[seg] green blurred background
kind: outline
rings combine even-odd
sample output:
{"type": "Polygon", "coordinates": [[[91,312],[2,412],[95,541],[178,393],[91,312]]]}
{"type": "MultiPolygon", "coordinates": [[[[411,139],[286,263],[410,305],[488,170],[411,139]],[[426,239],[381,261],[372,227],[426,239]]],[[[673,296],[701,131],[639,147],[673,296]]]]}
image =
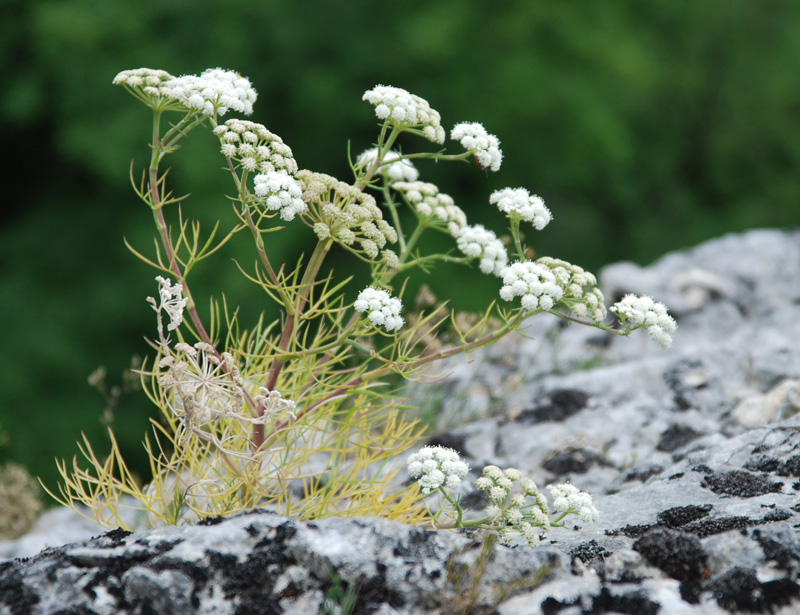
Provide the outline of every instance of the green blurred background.
{"type": "MultiPolygon", "coordinates": [[[[470,164],[418,164],[424,180],[435,181],[466,211],[472,222],[503,229],[487,202],[493,189],[523,186],[542,196],[554,213],[554,222],[534,240],[538,253],[564,258],[593,270],[622,258],[646,264],[662,254],[727,232],[756,227],[792,227],[800,224],[800,3],[794,0],[644,1],[430,0],[395,3],[282,0],[136,0],[3,0],[0,33],[3,86],[0,98],[0,136],[6,148],[2,167],[6,186],[0,231],[0,294],[5,352],[0,355],[0,423],[7,437],[0,460],[20,460],[52,486],[55,481],[54,457],[72,457],[82,429],[103,451],[103,398],[87,385],[87,377],[99,364],[107,367],[111,384],[119,382],[133,355],[148,352],[144,337],[154,335],[153,313],[143,299],[156,293],[153,273],[133,258],[123,244],[123,235],[143,251],[151,246],[152,218],[130,189],[128,173],[132,157],[139,168],[148,161],[149,111],[110,82],[117,71],[144,66],[183,75],[219,65],[249,76],[260,95],[253,118],[280,135],[293,149],[300,166],[348,179],[347,144],[356,155],[376,139],[373,107],[360,101],[364,91],[379,83],[402,87],[425,98],[441,113],[446,130],[461,121],[480,121],[501,140],[505,158],[501,172],[487,175],[470,164]]],[[[220,166],[216,139],[198,130],[172,160],[171,182],[178,193],[192,192],[188,211],[207,222],[231,219],[224,195],[233,191],[220,166]]],[[[230,258],[253,262],[246,245],[199,272],[210,290],[223,286],[248,319],[264,308],[263,297],[247,289],[230,258]]],[[[141,459],[140,444],[152,408],[140,392],[122,399],[112,420],[124,450],[141,459]]],[[[430,278],[435,291],[464,307],[477,307],[473,279],[444,271],[430,278]]],[[[303,251],[302,235],[280,233],[271,247],[288,260],[303,251]]],[[[403,141],[406,150],[431,146],[425,141],[403,141]]],[[[198,297],[206,290],[198,276],[198,297]]]]}

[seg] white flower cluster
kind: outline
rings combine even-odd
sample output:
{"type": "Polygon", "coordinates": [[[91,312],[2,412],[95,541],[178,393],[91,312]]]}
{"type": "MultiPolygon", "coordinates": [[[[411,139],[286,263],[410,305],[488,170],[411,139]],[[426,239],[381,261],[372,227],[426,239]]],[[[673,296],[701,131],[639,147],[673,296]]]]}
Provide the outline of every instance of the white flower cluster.
{"type": "Polygon", "coordinates": [[[540,196],[532,195],[524,188],[506,188],[492,193],[489,200],[491,204],[496,204],[499,210],[507,215],[532,223],[537,230],[542,230],[552,219],[551,213],[540,196]]]}
{"type": "Polygon", "coordinates": [[[265,199],[266,206],[271,211],[280,211],[280,217],[284,220],[289,221],[293,220],[296,214],[306,211],[307,205],[302,199],[302,188],[295,179],[284,170],[259,174],[254,177],[255,193],[258,197],[265,199]]]}
{"type": "MultiPolygon", "coordinates": [[[[401,155],[394,151],[388,151],[384,157],[382,166],[377,170],[390,181],[414,181],[418,178],[419,173],[415,166],[407,159],[397,160],[401,155]]],[[[360,154],[356,162],[356,167],[367,169],[373,165],[377,159],[378,153],[378,148],[371,148],[360,154]]]]}
{"type": "Polygon", "coordinates": [[[530,260],[522,262],[516,262],[502,270],[500,274],[504,284],[500,291],[500,297],[506,301],[510,301],[517,297],[521,297],[522,308],[529,311],[539,309],[547,311],[563,298],[563,289],[558,283],[556,276],[549,268],[530,260]]]}
{"type": "Polygon", "coordinates": [[[296,173],[298,168],[291,149],[279,136],[274,134],[261,124],[246,120],[232,119],[213,128],[213,132],[221,141],[221,153],[225,156],[232,159],[242,168],[250,172],[258,171],[262,173],[267,173],[271,171],[283,170],[292,175],[296,173]]]}
{"type": "Polygon", "coordinates": [[[464,149],[474,154],[476,161],[482,169],[489,169],[493,171],[498,171],[501,165],[503,155],[499,147],[500,143],[496,136],[489,134],[480,123],[460,123],[455,126],[451,132],[451,139],[459,141],[464,149]]]}
{"type": "Polygon", "coordinates": [[[556,282],[563,290],[562,304],[566,305],[579,318],[591,317],[595,322],[600,323],[605,319],[607,314],[604,295],[600,289],[596,287],[596,277],[591,273],[578,266],[562,260],[549,257],[542,257],[536,260],[536,264],[549,268],[555,276],[556,282]]]}
{"type": "Polygon", "coordinates": [[[170,98],[166,84],[176,78],[166,71],[146,68],[126,70],[117,74],[113,80],[113,85],[122,85],[133,91],[136,96],[154,99],[170,98]]]}
{"type": "Polygon", "coordinates": [[[458,248],[469,258],[480,258],[480,270],[484,273],[489,274],[500,275],[506,266],[508,258],[506,250],[502,243],[492,231],[486,229],[481,225],[462,227],[456,235],[458,248]]]}
{"type": "Polygon", "coordinates": [[[503,470],[493,465],[488,465],[483,470],[483,475],[474,483],[477,489],[486,493],[490,501],[486,511],[488,522],[497,529],[502,544],[511,545],[518,535],[525,539],[531,547],[536,547],[540,540],[540,530],[549,528],[550,523],[547,502],[532,480],[523,476],[518,470],[511,468],[503,470]],[[518,482],[520,488],[515,490],[513,485],[518,482]],[[533,502],[528,505],[527,498],[533,498],[533,502]]]}
{"type": "Polygon", "coordinates": [[[401,315],[402,305],[400,299],[393,297],[385,290],[368,287],[360,292],[354,304],[354,309],[360,313],[366,313],[373,325],[382,326],[389,332],[403,327],[404,321],[401,315]]]}
{"type": "Polygon", "coordinates": [[[465,227],[467,223],[466,214],[455,204],[451,196],[440,192],[435,184],[419,181],[411,181],[409,182],[396,182],[391,186],[401,193],[404,197],[414,208],[419,215],[440,223],[445,227],[451,235],[455,237],[461,229],[465,227]]]}
{"type": "Polygon", "coordinates": [[[425,446],[418,452],[410,456],[407,461],[409,474],[413,478],[417,478],[424,494],[428,494],[441,488],[453,491],[459,488],[461,481],[467,474],[469,469],[466,463],[460,460],[459,454],[454,450],[439,446],[425,446]]]}
{"type": "Polygon", "coordinates": [[[372,196],[329,175],[303,170],[296,175],[303,189],[303,199],[312,209],[312,218],[317,219],[313,226],[314,231],[321,240],[331,236],[341,245],[352,252],[359,253],[372,260],[376,260],[382,249],[385,262],[393,262],[397,256],[385,247],[387,243],[395,243],[398,238],[396,230],[383,218],[383,214],[372,196]],[[353,247],[357,242],[360,249],[353,247]]]}
{"type": "Polygon", "coordinates": [[[365,92],[362,99],[374,105],[376,116],[382,120],[389,119],[398,126],[405,128],[421,128],[422,133],[428,140],[442,144],[445,139],[445,132],[441,125],[440,114],[431,108],[427,101],[401,88],[379,85],[365,92]]]}
{"type": "Polygon", "coordinates": [[[666,305],[660,302],[656,302],[648,296],[639,296],[632,294],[628,294],[624,298],[609,309],[618,315],[623,325],[630,330],[646,327],[649,335],[665,349],[670,347],[672,343],[672,336],[677,328],[677,322],[668,314],[666,305]]]}
{"type": "Polygon", "coordinates": [[[159,284],[159,303],[152,297],[146,298],[158,315],[158,326],[160,338],[163,338],[163,333],[161,319],[161,311],[166,312],[170,319],[167,329],[170,331],[177,329],[181,324],[183,320],[183,314],[188,298],[183,297],[183,286],[178,283],[173,285],[170,280],[166,279],[161,276],[156,276],[156,280],[159,284]]]}
{"type": "Polygon", "coordinates": [[[567,514],[568,513],[577,515],[585,522],[593,522],[597,521],[599,514],[593,503],[591,496],[588,493],[579,491],[577,487],[567,483],[556,485],[548,485],[547,488],[553,500],[553,509],[555,513],[567,514]]]}
{"type": "Polygon", "coordinates": [[[200,111],[206,115],[217,115],[221,116],[231,110],[248,115],[252,113],[257,94],[248,79],[233,71],[217,68],[205,70],[200,76],[194,75],[187,75],[172,79],[165,84],[166,90],[171,97],[179,101],[186,107],[200,111]]]}
{"type": "Polygon", "coordinates": [[[159,367],[168,371],[159,378],[159,386],[171,395],[168,399],[169,406],[175,414],[184,418],[191,427],[197,427],[223,416],[240,416],[245,403],[244,382],[231,354],[226,352],[218,355],[212,346],[204,342],[198,342],[194,346],[181,342],[174,346],[175,354],[169,353],[159,362],[159,367]]]}

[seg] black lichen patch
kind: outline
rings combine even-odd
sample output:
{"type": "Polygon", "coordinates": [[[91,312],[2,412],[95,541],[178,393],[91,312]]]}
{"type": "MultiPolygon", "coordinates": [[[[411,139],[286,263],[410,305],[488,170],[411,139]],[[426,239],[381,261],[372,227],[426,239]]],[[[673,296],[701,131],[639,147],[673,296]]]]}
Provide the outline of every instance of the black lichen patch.
{"type": "Polygon", "coordinates": [[[581,448],[554,453],[543,465],[544,469],[556,475],[562,475],[570,473],[581,474],[585,473],[594,465],[599,462],[601,458],[597,453],[581,448]]]}
{"type": "Polygon", "coordinates": [[[787,540],[780,542],[772,537],[766,535],[760,530],[757,529],[753,531],[753,537],[760,545],[766,559],[775,562],[776,566],[783,569],[787,569],[795,567],[800,560],[800,552],[793,541],[787,540]]]}
{"type": "Polygon", "coordinates": [[[562,602],[550,597],[543,601],[540,608],[544,615],[555,615],[567,609],[571,612],[575,612],[572,606],[581,605],[581,615],[599,615],[609,613],[616,613],[626,615],[658,615],[660,608],[659,604],[650,600],[642,589],[617,595],[610,592],[607,587],[603,587],[599,595],[593,597],[590,606],[585,604],[580,598],[570,602],[562,602]]]}
{"type": "Polygon", "coordinates": [[[711,504],[698,505],[691,505],[675,507],[660,512],[657,516],[658,524],[669,528],[676,528],[698,520],[708,515],[713,508],[711,504]]]}
{"type": "Polygon", "coordinates": [[[777,473],[781,476],[791,476],[800,477],[800,455],[796,455],[783,462],[777,470],[777,473]]]}
{"type": "Polygon", "coordinates": [[[33,611],[33,607],[39,602],[39,598],[33,589],[27,586],[23,581],[23,577],[18,565],[12,561],[0,563],[0,605],[4,606],[6,611],[12,615],[30,615],[33,611]]]}
{"type": "Polygon", "coordinates": [[[218,515],[211,515],[203,518],[196,524],[199,526],[211,526],[216,525],[222,522],[226,518],[218,515]]]}
{"type": "Polygon", "coordinates": [[[789,511],[782,508],[777,508],[765,514],[761,521],[763,523],[775,522],[784,521],[792,517],[794,515],[789,511]]]}
{"type": "Polygon", "coordinates": [[[603,561],[612,553],[602,547],[596,540],[592,539],[578,545],[569,551],[569,555],[585,564],[589,564],[598,563],[603,561]]]}
{"type": "Polygon", "coordinates": [[[606,530],[604,535],[615,536],[623,535],[629,538],[638,538],[653,529],[659,527],[654,524],[629,525],[613,530],[606,530]]]}
{"type": "Polygon", "coordinates": [[[663,471],[663,466],[657,465],[653,465],[643,468],[636,468],[627,473],[624,479],[624,482],[636,480],[644,482],[653,476],[657,475],[663,471]]]}
{"type": "Polygon", "coordinates": [[[742,470],[735,470],[726,472],[707,475],[702,481],[701,486],[709,489],[715,493],[745,498],[753,497],[772,492],[781,492],[784,483],[770,481],[767,476],[755,474],[742,470]]]}
{"type": "Polygon", "coordinates": [[[132,534],[132,532],[120,528],[116,528],[109,531],[94,540],[94,545],[103,548],[114,548],[123,544],[126,537],[132,534]]]}
{"type": "Polygon", "coordinates": [[[651,530],[633,544],[633,549],[640,553],[649,563],[658,568],[674,579],[681,581],[693,581],[701,579],[706,571],[708,556],[697,537],[684,531],[661,528],[651,530]]]}
{"type": "Polygon", "coordinates": [[[674,451],[684,446],[690,442],[704,435],[703,433],[696,430],[689,426],[678,424],[673,424],[662,433],[659,441],[656,447],[658,451],[669,452],[674,451]]]}
{"type": "Polygon", "coordinates": [[[758,581],[755,570],[749,568],[735,567],[708,584],[707,589],[711,591],[721,607],[732,612],[741,612],[766,613],[773,612],[775,608],[787,605],[800,597],[800,586],[788,579],[781,579],[764,583],[758,581]]]}
{"type": "Polygon", "coordinates": [[[680,528],[701,538],[733,530],[738,530],[757,525],[759,521],[753,521],[744,516],[733,516],[705,520],[690,523],[680,528]]]}
{"type": "Polygon", "coordinates": [[[765,455],[761,455],[750,459],[742,466],[747,470],[757,472],[774,472],[778,471],[782,464],[778,459],[765,455]]]}
{"type": "Polygon", "coordinates": [[[548,421],[563,421],[583,409],[589,400],[589,395],[582,391],[574,389],[556,389],[548,394],[546,399],[539,401],[535,407],[523,410],[516,418],[517,422],[536,423],[548,421]]]}

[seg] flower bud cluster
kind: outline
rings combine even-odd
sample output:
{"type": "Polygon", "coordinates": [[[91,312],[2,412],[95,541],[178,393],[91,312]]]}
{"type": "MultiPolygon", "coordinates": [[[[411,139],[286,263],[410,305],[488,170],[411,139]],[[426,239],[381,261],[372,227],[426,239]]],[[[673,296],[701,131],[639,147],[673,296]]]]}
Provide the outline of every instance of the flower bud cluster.
{"type": "Polygon", "coordinates": [[[240,167],[249,172],[256,172],[267,173],[273,171],[283,170],[292,176],[296,173],[298,168],[291,149],[279,136],[274,134],[261,124],[246,120],[232,119],[213,128],[213,132],[221,141],[221,153],[232,160],[240,167]]]}
{"type": "Polygon", "coordinates": [[[555,485],[548,485],[547,488],[553,500],[553,509],[555,513],[568,514],[575,514],[579,516],[581,520],[587,523],[597,521],[599,514],[593,503],[591,496],[588,493],[579,491],[576,486],[566,483],[555,485]]]}
{"type": "Polygon", "coordinates": [[[484,273],[498,275],[506,268],[508,258],[506,250],[502,243],[492,231],[486,229],[481,225],[462,227],[456,235],[458,248],[470,259],[480,258],[480,270],[484,273]]]}
{"type": "MultiPolygon", "coordinates": [[[[383,175],[388,182],[405,181],[414,181],[419,177],[419,172],[410,160],[404,159],[398,160],[401,155],[394,151],[388,151],[383,158],[383,162],[377,172],[383,175]]],[[[356,162],[356,167],[367,170],[374,164],[377,159],[378,153],[378,148],[372,148],[363,152],[358,158],[356,162]]]]}
{"type": "Polygon", "coordinates": [[[510,545],[519,536],[525,539],[531,547],[536,547],[540,540],[540,530],[546,530],[550,525],[548,506],[545,497],[540,493],[532,480],[523,476],[518,470],[511,468],[503,470],[493,465],[488,465],[483,470],[483,474],[475,483],[476,488],[488,496],[490,503],[486,511],[488,522],[497,529],[502,544],[510,545]],[[518,488],[513,488],[518,482],[518,488]],[[530,497],[533,502],[527,502],[530,497]]]}
{"type": "Polygon", "coordinates": [[[563,290],[562,303],[566,306],[577,316],[581,318],[588,317],[600,324],[606,318],[607,312],[605,305],[605,298],[601,290],[596,287],[597,281],[595,276],[591,273],[578,266],[562,260],[549,257],[541,257],[535,262],[539,265],[549,268],[555,276],[556,282],[563,290]]]}
{"type": "Polygon", "coordinates": [[[493,171],[498,171],[501,165],[503,155],[499,147],[500,143],[497,137],[488,133],[480,123],[460,123],[455,126],[451,132],[451,139],[459,141],[466,150],[474,154],[476,161],[482,169],[489,169],[493,171]]]}
{"type": "Polygon", "coordinates": [[[159,385],[167,394],[169,407],[178,416],[184,418],[190,427],[197,427],[208,423],[220,417],[240,415],[245,404],[244,382],[231,354],[226,352],[218,354],[210,344],[199,342],[193,345],[181,342],[174,345],[174,354],[167,350],[168,354],[161,359],[158,367],[168,370],[159,377],[159,385]]]}
{"type": "Polygon", "coordinates": [[[642,327],[646,327],[649,335],[665,349],[670,347],[672,343],[672,335],[677,328],[677,322],[668,314],[666,305],[660,302],[656,302],[648,296],[640,296],[629,294],[609,309],[620,318],[623,326],[630,330],[642,327]]]}
{"type": "Polygon", "coordinates": [[[171,100],[172,97],[167,86],[175,77],[166,71],[146,68],[121,71],[113,80],[113,85],[121,85],[127,88],[138,98],[147,104],[157,107],[162,106],[165,100],[171,100]]]}
{"type": "Polygon", "coordinates": [[[393,297],[385,290],[368,287],[360,292],[354,304],[354,309],[360,313],[365,313],[374,326],[383,326],[389,332],[403,327],[404,321],[401,315],[402,305],[400,299],[393,297]]]}
{"type": "Polygon", "coordinates": [[[428,140],[441,144],[445,139],[445,132],[441,125],[440,114],[431,108],[427,101],[401,88],[379,85],[365,92],[362,99],[374,105],[376,116],[382,120],[389,120],[400,128],[420,128],[421,132],[428,140]]]}
{"type": "Polygon", "coordinates": [[[426,446],[408,458],[408,472],[412,478],[417,478],[422,491],[426,495],[441,488],[449,490],[455,490],[459,488],[461,481],[467,474],[469,469],[466,463],[460,460],[459,454],[451,449],[439,446],[426,446]]]}
{"type": "Polygon", "coordinates": [[[257,94],[250,81],[233,71],[217,68],[205,70],[200,76],[192,75],[181,76],[166,82],[165,86],[169,96],[179,101],[187,108],[197,110],[208,116],[217,115],[221,116],[231,110],[247,115],[252,113],[257,94]]]}
{"type": "Polygon", "coordinates": [[[255,186],[254,191],[257,196],[265,200],[266,208],[271,211],[279,211],[282,219],[288,221],[293,220],[296,214],[301,213],[307,210],[307,205],[302,199],[302,188],[296,180],[284,170],[279,170],[256,175],[254,179],[255,186]]]}
{"type": "Polygon", "coordinates": [[[410,182],[396,182],[391,186],[401,193],[407,202],[412,205],[420,216],[430,219],[434,226],[443,226],[453,237],[457,236],[459,231],[467,225],[466,215],[454,202],[450,196],[440,192],[435,184],[419,181],[410,182]]]}
{"type": "Polygon", "coordinates": [[[552,309],[556,303],[562,299],[564,292],[552,270],[545,266],[529,260],[522,262],[516,262],[509,266],[504,268],[500,274],[504,284],[500,291],[500,297],[506,301],[510,301],[517,297],[521,297],[522,308],[528,311],[539,309],[547,311],[552,309]]]}
{"type": "MultiPolygon", "coordinates": [[[[371,260],[376,260],[386,245],[397,241],[397,232],[385,219],[374,198],[355,187],[340,181],[329,175],[303,170],[296,175],[302,189],[302,198],[312,208],[313,230],[321,240],[330,237],[351,251],[362,254],[371,260]],[[359,247],[353,248],[356,243],[359,247]]],[[[384,259],[387,263],[392,260],[391,255],[384,255],[384,259]]]]}
{"type": "Polygon", "coordinates": [[[524,188],[506,188],[492,193],[489,200],[491,204],[496,204],[499,210],[505,213],[511,218],[515,218],[531,223],[538,230],[542,230],[552,219],[551,212],[546,206],[542,198],[536,195],[532,195],[524,188]]]}

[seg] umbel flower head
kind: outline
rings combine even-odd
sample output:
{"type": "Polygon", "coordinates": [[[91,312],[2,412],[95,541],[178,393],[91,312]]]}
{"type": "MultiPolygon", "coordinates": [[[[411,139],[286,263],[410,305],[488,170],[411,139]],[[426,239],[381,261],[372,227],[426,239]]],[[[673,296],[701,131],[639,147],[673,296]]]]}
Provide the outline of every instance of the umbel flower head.
{"type": "Polygon", "coordinates": [[[466,226],[460,229],[456,236],[458,248],[469,258],[480,258],[480,270],[484,273],[489,274],[500,275],[506,266],[508,258],[506,250],[502,243],[493,232],[480,225],[466,226]]]}
{"type": "Polygon", "coordinates": [[[401,315],[402,305],[400,299],[393,297],[385,290],[368,287],[360,292],[353,308],[360,313],[366,313],[373,325],[383,327],[389,332],[403,327],[404,321],[401,315]]]}
{"type": "MultiPolygon", "coordinates": [[[[382,174],[388,181],[414,181],[419,177],[419,172],[410,160],[403,159],[399,160],[400,154],[394,151],[389,151],[384,156],[382,166],[378,169],[378,173],[382,174]]],[[[378,152],[378,148],[371,148],[360,154],[356,162],[356,167],[365,169],[369,169],[377,160],[378,152]]]]}
{"type": "Polygon", "coordinates": [[[538,230],[542,230],[552,219],[551,213],[540,196],[532,195],[524,188],[507,188],[493,192],[489,199],[491,204],[496,204],[499,210],[512,217],[529,222],[538,230]]]}
{"type": "Polygon", "coordinates": [[[288,221],[293,220],[296,214],[306,211],[307,205],[302,199],[302,189],[296,180],[284,170],[278,170],[254,176],[255,194],[265,200],[266,208],[271,211],[279,211],[282,219],[288,221]]]}
{"type": "Polygon", "coordinates": [[[660,302],[655,302],[651,297],[629,294],[609,309],[616,313],[625,328],[632,330],[642,327],[647,328],[648,334],[665,349],[670,347],[672,343],[672,335],[677,328],[677,322],[668,314],[666,305],[660,302]]]}
{"type": "Polygon", "coordinates": [[[439,446],[425,446],[418,452],[410,456],[407,461],[409,474],[413,478],[417,478],[423,493],[427,495],[441,487],[451,491],[457,489],[469,470],[467,464],[460,460],[459,454],[454,450],[439,446]]]}
{"type": "Polygon", "coordinates": [[[163,340],[163,327],[161,317],[161,311],[165,312],[169,316],[170,320],[167,326],[167,331],[172,331],[178,328],[181,324],[183,320],[183,314],[188,298],[183,297],[183,288],[181,284],[177,283],[173,285],[171,281],[160,276],[155,278],[159,285],[159,299],[158,303],[152,296],[146,299],[157,313],[158,317],[158,326],[159,338],[163,340]]]}
{"type": "Polygon", "coordinates": [[[440,192],[435,184],[419,181],[395,182],[391,187],[401,193],[407,202],[413,206],[419,216],[429,219],[433,226],[443,226],[453,237],[457,236],[459,231],[466,226],[467,222],[466,216],[449,195],[440,192]]]}
{"type": "Polygon", "coordinates": [[[500,297],[506,301],[510,301],[517,297],[521,297],[522,308],[528,311],[539,309],[547,311],[552,309],[563,296],[563,289],[559,286],[555,274],[548,268],[533,261],[516,262],[502,270],[501,275],[504,284],[500,291],[500,297]]]}
{"type": "Polygon", "coordinates": [[[362,99],[374,105],[376,116],[382,120],[389,120],[400,128],[409,129],[420,129],[421,134],[431,141],[441,144],[445,139],[445,132],[441,125],[440,114],[429,106],[427,101],[401,88],[379,85],[365,92],[362,99]]]}
{"type": "Polygon", "coordinates": [[[165,71],[146,68],[135,69],[122,71],[116,75],[113,81],[113,85],[121,85],[127,89],[137,98],[149,106],[156,109],[163,109],[169,106],[174,100],[166,85],[176,77],[165,71]]]}
{"type": "Polygon", "coordinates": [[[464,149],[474,154],[476,161],[482,169],[489,169],[493,171],[498,171],[502,161],[502,152],[499,147],[500,143],[497,137],[488,133],[480,123],[460,123],[455,126],[451,133],[451,138],[459,141],[464,149]]]}
{"type": "Polygon", "coordinates": [[[555,485],[548,485],[547,488],[553,500],[553,508],[554,512],[563,514],[570,513],[576,514],[585,522],[593,522],[597,521],[599,514],[593,503],[591,496],[588,493],[579,491],[576,486],[566,483],[555,485]]]}
{"type": "Polygon", "coordinates": [[[563,260],[550,257],[541,257],[535,261],[537,265],[549,268],[555,276],[555,280],[564,292],[560,302],[567,307],[577,316],[581,318],[588,317],[600,324],[606,318],[607,312],[603,293],[596,285],[597,281],[594,275],[580,267],[563,260]]]}
{"type": "Polygon", "coordinates": [[[257,172],[266,173],[283,170],[292,176],[299,170],[290,147],[284,143],[282,139],[267,129],[262,124],[240,119],[231,119],[213,128],[213,132],[221,141],[221,153],[234,161],[236,165],[250,172],[257,172]]]}
{"type": "Polygon", "coordinates": [[[172,79],[165,84],[167,91],[171,97],[179,101],[187,108],[197,110],[208,116],[218,115],[222,116],[231,110],[247,115],[252,113],[257,94],[250,81],[246,78],[233,71],[216,68],[205,70],[200,76],[192,75],[187,75],[172,79]]]}

